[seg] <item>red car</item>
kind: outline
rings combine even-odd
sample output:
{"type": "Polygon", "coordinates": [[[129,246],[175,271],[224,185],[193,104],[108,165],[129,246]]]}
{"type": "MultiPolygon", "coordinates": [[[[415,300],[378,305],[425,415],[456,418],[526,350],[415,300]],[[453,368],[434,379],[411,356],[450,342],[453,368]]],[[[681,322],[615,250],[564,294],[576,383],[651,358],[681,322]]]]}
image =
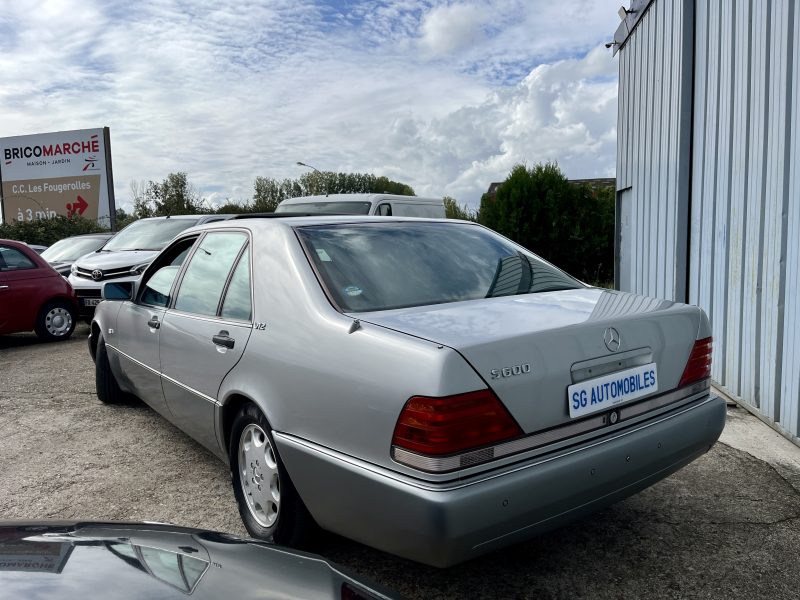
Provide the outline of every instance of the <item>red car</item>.
{"type": "Polygon", "coordinates": [[[74,292],[68,281],[58,273],[30,247],[20,242],[0,239],[0,334],[34,330],[40,338],[50,341],[68,339],[72,333],[76,324],[77,304],[74,292]]]}

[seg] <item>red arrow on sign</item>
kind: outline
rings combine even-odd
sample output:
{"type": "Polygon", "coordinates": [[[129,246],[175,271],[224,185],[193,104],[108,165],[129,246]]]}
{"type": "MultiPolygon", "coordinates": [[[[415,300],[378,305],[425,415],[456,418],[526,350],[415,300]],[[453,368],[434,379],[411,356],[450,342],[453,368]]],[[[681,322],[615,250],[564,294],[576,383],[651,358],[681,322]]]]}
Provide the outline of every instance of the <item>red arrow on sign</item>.
{"type": "Polygon", "coordinates": [[[76,203],[68,203],[66,207],[68,214],[68,218],[76,214],[82,215],[88,207],[87,202],[78,194],[76,203]]]}

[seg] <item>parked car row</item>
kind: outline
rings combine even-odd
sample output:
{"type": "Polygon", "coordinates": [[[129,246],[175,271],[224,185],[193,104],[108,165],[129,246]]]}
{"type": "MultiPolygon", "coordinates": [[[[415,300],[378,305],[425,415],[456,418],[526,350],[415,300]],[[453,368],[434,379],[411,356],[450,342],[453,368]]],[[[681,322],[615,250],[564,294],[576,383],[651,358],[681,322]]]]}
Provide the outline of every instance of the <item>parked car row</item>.
{"type": "MultiPolygon", "coordinates": [[[[146,218],[134,222],[116,235],[109,233],[86,234],[63,239],[49,247],[29,245],[61,275],[68,278],[77,302],[78,312],[70,317],[73,326],[76,317],[89,322],[101,298],[101,288],[106,281],[132,281],[138,278],[156,255],[175,235],[192,226],[229,219],[234,215],[179,215],[174,216],[146,218]]],[[[307,214],[368,214],[384,216],[444,217],[444,206],[441,199],[385,194],[334,194],[329,196],[311,196],[287,199],[278,208],[277,213],[300,212],[307,214]]],[[[26,327],[15,331],[26,331],[30,322],[28,318],[13,327],[26,327]]],[[[68,333],[59,335],[57,339],[66,339],[73,329],[68,329],[68,333]]]]}
{"type": "Polygon", "coordinates": [[[104,403],[118,403],[127,393],[141,399],[228,464],[241,519],[253,538],[300,546],[317,526],[399,556],[444,568],[539,534],[642,490],[706,453],[719,438],[725,419],[725,403],[710,393],[711,331],[706,315],[697,307],[587,286],[519,245],[477,224],[442,219],[404,218],[379,212],[386,198],[369,201],[370,216],[338,215],[342,198],[296,202],[301,211],[264,215],[155,218],[138,221],[71,266],[70,284],[23,244],[0,242],[0,294],[4,277],[40,269],[42,276],[59,281],[67,293],[41,301],[32,328],[56,339],[70,334],[78,315],[92,320],[88,347],[95,364],[97,396],[104,403]]]}

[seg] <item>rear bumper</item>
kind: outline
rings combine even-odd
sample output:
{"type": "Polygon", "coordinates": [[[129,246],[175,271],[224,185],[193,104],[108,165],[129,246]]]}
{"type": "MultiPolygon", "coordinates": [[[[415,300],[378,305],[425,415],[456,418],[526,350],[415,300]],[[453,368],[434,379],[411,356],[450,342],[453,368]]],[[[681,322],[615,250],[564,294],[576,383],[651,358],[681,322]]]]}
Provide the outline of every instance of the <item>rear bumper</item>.
{"type": "Polygon", "coordinates": [[[724,427],[726,413],[724,400],[712,395],[647,422],[598,440],[510,466],[467,481],[434,485],[364,463],[286,434],[274,433],[279,452],[303,500],[321,527],[373,547],[423,563],[443,568],[540,534],[638,492],[674,472],[711,449],[724,427]]]}

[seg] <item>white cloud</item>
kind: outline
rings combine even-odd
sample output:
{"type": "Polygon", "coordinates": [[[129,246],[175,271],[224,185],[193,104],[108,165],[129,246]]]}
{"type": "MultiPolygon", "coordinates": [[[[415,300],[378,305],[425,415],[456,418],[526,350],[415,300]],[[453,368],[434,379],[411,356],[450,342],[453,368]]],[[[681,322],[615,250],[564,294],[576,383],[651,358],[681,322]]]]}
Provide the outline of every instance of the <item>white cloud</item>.
{"type": "Polygon", "coordinates": [[[304,171],[294,163],[299,159],[323,169],[380,173],[411,184],[418,193],[453,196],[475,204],[490,181],[502,179],[516,162],[556,159],[570,177],[613,174],[616,89],[616,64],[598,44],[611,36],[617,20],[614,2],[566,2],[503,0],[449,3],[430,0],[356,1],[338,4],[298,0],[209,4],[201,1],[148,0],[140,3],[69,0],[46,2],[35,12],[12,0],[0,1],[0,136],[109,125],[118,205],[126,205],[131,180],[161,180],[171,171],[188,171],[190,182],[217,201],[250,197],[254,176],[297,177],[304,171]]]}
{"type": "Polygon", "coordinates": [[[436,7],[429,11],[422,20],[420,44],[434,55],[446,55],[478,43],[484,36],[482,27],[491,15],[484,9],[476,5],[464,4],[454,4],[436,7]]]}
{"type": "Polygon", "coordinates": [[[557,161],[568,177],[613,176],[615,161],[616,90],[615,65],[603,47],[599,46],[580,59],[571,59],[537,67],[517,86],[491,94],[484,102],[459,108],[444,117],[427,122],[406,117],[395,120],[389,139],[391,148],[403,148],[398,157],[401,164],[414,164],[416,172],[423,174],[415,188],[416,192],[436,195],[445,193],[475,205],[490,182],[503,180],[514,164],[557,161]],[[443,188],[435,184],[442,181],[447,182],[443,188]]]}

